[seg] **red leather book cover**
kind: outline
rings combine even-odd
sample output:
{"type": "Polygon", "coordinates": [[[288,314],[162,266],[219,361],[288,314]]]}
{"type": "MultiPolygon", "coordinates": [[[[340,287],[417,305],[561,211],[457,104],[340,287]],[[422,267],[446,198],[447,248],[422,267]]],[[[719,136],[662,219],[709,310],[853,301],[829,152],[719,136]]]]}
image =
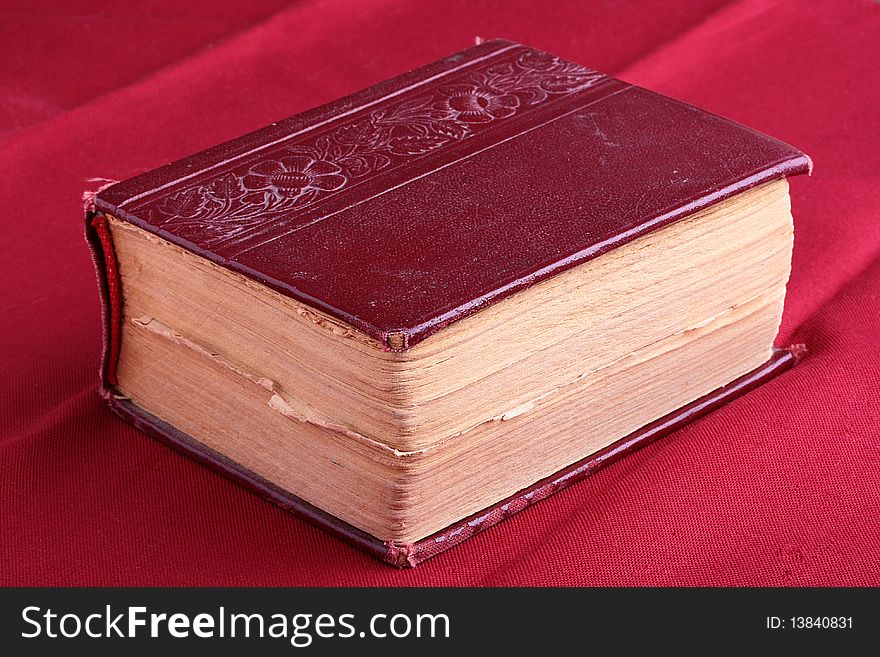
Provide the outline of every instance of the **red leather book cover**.
{"type": "Polygon", "coordinates": [[[380,340],[399,335],[392,348],[406,347],[473,311],[752,185],[809,170],[809,158],[790,146],[722,118],[534,49],[504,41],[492,41],[317,109],[121,183],[98,194],[94,207],[126,220],[342,320],[380,340]]]}
{"type": "MultiPolygon", "coordinates": [[[[113,395],[121,298],[111,242],[99,213],[112,214],[347,323],[396,350],[405,350],[452,322],[527,287],[745,189],[773,179],[810,171],[809,158],[791,146],[731,121],[523,45],[495,40],[250,134],[112,186],[98,193],[89,208],[87,224],[105,302],[104,393],[116,410],[150,432],[250,485],[279,503],[398,564],[410,566],[533,501],[579,478],[565,472],[516,498],[412,547],[385,546],[262,481],[113,395]]],[[[764,368],[694,404],[702,411],[741,393],[794,361],[789,352],[780,352],[764,368]]],[[[696,412],[684,409],[605,450],[616,455],[692,419],[696,412]]],[[[586,473],[608,460],[600,454],[571,469],[586,473]]]]}

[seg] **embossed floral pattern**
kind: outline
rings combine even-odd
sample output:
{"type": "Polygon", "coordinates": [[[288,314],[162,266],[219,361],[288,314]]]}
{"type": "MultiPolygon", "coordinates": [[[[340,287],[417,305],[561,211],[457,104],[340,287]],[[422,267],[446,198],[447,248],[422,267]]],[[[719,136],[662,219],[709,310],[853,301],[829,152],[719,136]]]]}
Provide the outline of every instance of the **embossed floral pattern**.
{"type": "Polygon", "coordinates": [[[547,71],[556,66],[559,60],[548,53],[539,51],[529,51],[518,56],[517,63],[524,68],[539,71],[547,71]]]}
{"type": "Polygon", "coordinates": [[[200,189],[196,188],[185,189],[166,198],[161,207],[164,212],[171,215],[189,219],[195,217],[200,214],[203,208],[204,204],[203,196],[200,189]]]}
{"type": "Polygon", "coordinates": [[[281,217],[292,228],[312,220],[293,218],[320,202],[369,178],[473,137],[551,98],[590,88],[605,78],[599,73],[541,52],[518,48],[477,68],[465,68],[462,72],[448,77],[445,84],[380,105],[366,113],[358,112],[344,122],[332,122],[319,130],[305,130],[302,135],[256,157],[248,157],[234,168],[212,178],[193,183],[162,198],[144,203],[164,227],[182,230],[188,237],[211,245],[227,239],[236,239],[281,217]]]}
{"type": "Polygon", "coordinates": [[[439,104],[440,108],[448,109],[454,114],[454,118],[465,123],[486,123],[496,119],[506,118],[513,115],[520,103],[519,98],[513,94],[495,94],[492,89],[479,87],[472,85],[455,85],[457,86],[440,87],[437,92],[446,97],[439,104]]]}
{"type": "Polygon", "coordinates": [[[265,194],[270,194],[279,199],[292,199],[313,196],[320,191],[330,191],[338,189],[347,182],[339,165],[305,155],[289,155],[276,160],[269,160],[254,165],[241,181],[245,188],[251,192],[242,198],[244,203],[259,204],[265,202],[265,194]]]}
{"type": "Polygon", "coordinates": [[[245,189],[240,178],[232,173],[227,173],[215,179],[207,188],[208,193],[215,198],[237,198],[244,194],[245,189]]]}

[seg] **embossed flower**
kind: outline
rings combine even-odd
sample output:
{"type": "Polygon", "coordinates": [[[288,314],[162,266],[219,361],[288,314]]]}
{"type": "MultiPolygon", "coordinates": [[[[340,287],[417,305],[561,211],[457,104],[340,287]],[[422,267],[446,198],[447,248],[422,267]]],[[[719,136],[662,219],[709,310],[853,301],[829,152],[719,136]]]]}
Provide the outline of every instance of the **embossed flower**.
{"type": "Polygon", "coordinates": [[[295,199],[310,192],[335,190],[341,188],[346,182],[345,176],[341,174],[341,168],[336,164],[304,155],[289,155],[276,160],[263,162],[253,166],[242,181],[245,186],[251,193],[244,197],[244,201],[250,203],[261,203],[266,192],[280,199],[295,199]]]}
{"type": "Polygon", "coordinates": [[[556,66],[559,61],[557,58],[547,53],[538,51],[529,51],[519,56],[517,62],[524,68],[539,71],[546,71],[556,66]]]}
{"type": "Polygon", "coordinates": [[[204,206],[204,198],[202,189],[198,187],[194,187],[180,191],[166,198],[162,204],[161,209],[165,214],[174,217],[179,217],[189,219],[198,215],[202,210],[204,206]]]}
{"type": "Polygon", "coordinates": [[[451,110],[456,118],[463,123],[486,123],[495,119],[508,117],[514,114],[520,103],[518,96],[510,94],[498,94],[489,89],[471,85],[458,85],[439,88],[439,92],[444,97],[440,104],[444,108],[451,110]]]}

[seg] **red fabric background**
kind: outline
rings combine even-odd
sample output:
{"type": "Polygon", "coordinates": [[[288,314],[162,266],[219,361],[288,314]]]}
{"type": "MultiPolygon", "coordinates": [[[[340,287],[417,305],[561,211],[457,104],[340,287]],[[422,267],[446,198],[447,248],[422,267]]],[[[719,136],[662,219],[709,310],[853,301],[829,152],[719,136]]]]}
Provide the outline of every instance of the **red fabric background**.
{"type": "Polygon", "coordinates": [[[877,156],[880,137],[880,4],[867,0],[718,0],[525,3],[309,0],[286,6],[278,0],[185,3],[157,0],[149,2],[7,2],[0,10],[0,139],[3,203],[0,316],[0,584],[425,585],[579,584],[584,585],[880,585],[880,257],[877,156]],[[809,152],[816,164],[815,176],[792,181],[796,237],[794,268],[780,342],[806,342],[812,351],[803,364],[750,395],[413,571],[393,571],[146,438],[111,415],[95,393],[100,343],[99,305],[92,267],[82,236],[80,195],[93,175],[119,180],[471,45],[476,37],[511,37],[750,124],[809,152]]]}

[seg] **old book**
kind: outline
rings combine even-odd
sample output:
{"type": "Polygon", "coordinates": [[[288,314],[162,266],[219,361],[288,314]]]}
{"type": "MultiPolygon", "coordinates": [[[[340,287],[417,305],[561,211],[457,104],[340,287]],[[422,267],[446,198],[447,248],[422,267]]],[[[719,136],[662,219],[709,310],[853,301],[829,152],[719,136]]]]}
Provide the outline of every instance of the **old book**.
{"type": "Polygon", "coordinates": [[[310,520],[396,565],[414,565],[592,472],[595,468],[750,389],[794,363],[796,353],[774,348],[793,251],[787,176],[810,170],[809,158],[790,146],[735,123],[532,48],[494,40],[285,121],[102,190],[92,201],[86,219],[105,306],[106,334],[101,390],[115,410],[136,425],[310,520]]]}

